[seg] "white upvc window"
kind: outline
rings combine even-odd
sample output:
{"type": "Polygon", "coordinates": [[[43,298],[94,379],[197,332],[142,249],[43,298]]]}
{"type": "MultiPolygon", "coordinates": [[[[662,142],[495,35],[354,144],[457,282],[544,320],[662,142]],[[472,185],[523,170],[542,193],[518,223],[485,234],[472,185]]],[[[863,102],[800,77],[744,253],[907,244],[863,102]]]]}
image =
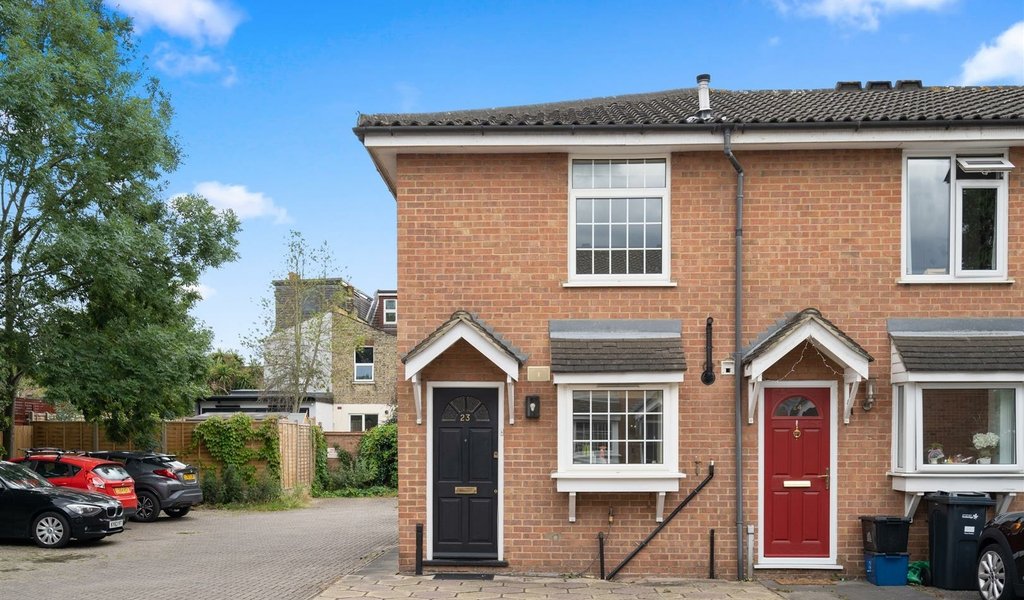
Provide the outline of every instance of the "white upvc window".
{"type": "Polygon", "coordinates": [[[364,432],[378,425],[378,414],[352,414],[350,417],[350,432],[364,432]]]}
{"type": "Polygon", "coordinates": [[[570,160],[569,179],[569,270],[568,285],[669,285],[669,157],[663,156],[636,158],[596,158],[574,157],[570,160]]]}
{"type": "Polygon", "coordinates": [[[558,475],[572,475],[609,480],[610,488],[615,490],[617,478],[624,486],[623,491],[634,491],[622,477],[670,478],[678,485],[678,383],[601,384],[595,383],[558,384],[558,475]]]}
{"type": "Polygon", "coordinates": [[[356,349],[354,353],[354,381],[362,383],[374,382],[374,350],[372,346],[364,346],[356,349]]]}
{"type": "Polygon", "coordinates": [[[932,378],[917,376],[918,380],[896,383],[893,387],[893,440],[892,467],[894,472],[943,477],[978,474],[1021,473],[1024,469],[1021,429],[1024,424],[1024,383],[1020,379],[1003,381],[986,380],[986,375],[939,375],[932,378]]]}
{"type": "Polygon", "coordinates": [[[383,303],[384,304],[383,319],[384,324],[393,324],[397,323],[397,299],[385,299],[383,303]]]}
{"type": "Polygon", "coordinates": [[[914,152],[905,154],[903,173],[902,281],[924,283],[1005,281],[1007,277],[1008,241],[1008,179],[1013,166],[1006,158],[1005,152],[914,152]]]}

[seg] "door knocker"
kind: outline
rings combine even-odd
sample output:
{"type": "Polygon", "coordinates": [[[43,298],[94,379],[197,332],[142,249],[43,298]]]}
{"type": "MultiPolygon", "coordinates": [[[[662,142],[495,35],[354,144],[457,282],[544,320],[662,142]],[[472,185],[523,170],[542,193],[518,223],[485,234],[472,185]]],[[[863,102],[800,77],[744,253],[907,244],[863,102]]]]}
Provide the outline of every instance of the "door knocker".
{"type": "Polygon", "coordinates": [[[797,420],[793,431],[792,434],[795,439],[799,439],[801,437],[802,433],[799,428],[799,421],[797,420]]]}

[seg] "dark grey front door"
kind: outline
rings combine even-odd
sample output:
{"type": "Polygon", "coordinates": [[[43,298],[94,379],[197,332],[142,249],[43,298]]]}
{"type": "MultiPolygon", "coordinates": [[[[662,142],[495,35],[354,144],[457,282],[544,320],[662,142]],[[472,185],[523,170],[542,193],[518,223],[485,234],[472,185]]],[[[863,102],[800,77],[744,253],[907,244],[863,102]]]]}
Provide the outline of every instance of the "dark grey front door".
{"type": "Polygon", "coordinates": [[[493,388],[435,388],[433,393],[434,447],[433,475],[434,479],[434,558],[497,559],[498,479],[498,391],[493,388]]]}

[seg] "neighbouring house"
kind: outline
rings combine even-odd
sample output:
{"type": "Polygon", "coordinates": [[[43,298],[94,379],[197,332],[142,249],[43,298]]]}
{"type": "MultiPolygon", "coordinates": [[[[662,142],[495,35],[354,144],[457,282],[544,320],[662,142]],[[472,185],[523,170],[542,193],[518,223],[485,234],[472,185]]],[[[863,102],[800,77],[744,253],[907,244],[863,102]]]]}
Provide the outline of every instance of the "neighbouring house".
{"type": "Polygon", "coordinates": [[[56,410],[54,406],[43,399],[35,398],[16,397],[14,401],[14,421],[15,425],[27,425],[36,420],[45,420],[52,418],[56,415],[56,410]]]}
{"type": "MultiPolygon", "coordinates": [[[[257,390],[235,389],[226,394],[209,396],[197,401],[196,416],[206,416],[242,413],[253,416],[284,412],[280,409],[281,403],[276,401],[272,393],[266,390],[257,390]]],[[[311,392],[302,400],[298,411],[299,419],[305,417],[318,424],[326,431],[332,431],[336,429],[334,420],[336,411],[333,394],[329,392],[311,392]]]]}
{"type": "Polygon", "coordinates": [[[286,280],[275,281],[275,330],[265,347],[265,382],[268,388],[260,394],[268,399],[271,409],[282,409],[273,402],[274,390],[284,389],[288,381],[306,381],[310,396],[328,397],[333,403],[333,415],[316,419],[328,431],[364,431],[391,418],[395,403],[395,385],[397,374],[396,334],[398,319],[398,296],[396,290],[379,290],[371,297],[339,278],[301,280],[291,277],[286,280]],[[304,360],[297,367],[293,358],[299,343],[303,349],[304,360]]]}
{"type": "Polygon", "coordinates": [[[991,493],[997,513],[1024,506],[1024,287],[1024,87],[928,87],[919,81],[838,83],[834,89],[750,91],[713,90],[704,76],[694,89],[528,106],[425,114],[361,114],[355,131],[397,202],[398,283],[404,298],[397,347],[405,364],[398,389],[400,569],[411,571],[416,558],[416,524],[423,524],[425,564],[520,572],[595,573],[599,533],[604,533],[608,565],[617,564],[714,469],[714,477],[624,570],[628,574],[706,577],[711,530],[717,532],[714,555],[720,577],[758,577],[815,571],[856,577],[864,573],[860,515],[911,516],[911,558],[927,558],[926,493],[941,490],[991,493]]]}

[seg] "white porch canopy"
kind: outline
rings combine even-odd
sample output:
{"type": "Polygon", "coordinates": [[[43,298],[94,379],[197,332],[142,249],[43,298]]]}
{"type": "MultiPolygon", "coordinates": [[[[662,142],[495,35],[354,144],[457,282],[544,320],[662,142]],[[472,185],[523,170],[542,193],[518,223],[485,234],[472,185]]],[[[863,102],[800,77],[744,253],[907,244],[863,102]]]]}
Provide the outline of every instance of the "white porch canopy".
{"type": "Polygon", "coordinates": [[[806,342],[810,343],[825,356],[844,369],[843,402],[843,423],[849,423],[853,405],[861,382],[869,379],[869,363],[874,360],[862,347],[822,316],[817,309],[809,308],[782,322],[744,353],[744,374],[748,379],[748,423],[753,424],[758,402],[762,399],[764,373],[793,350],[806,342]]]}
{"type": "Polygon", "coordinates": [[[420,342],[402,358],[405,365],[405,379],[412,382],[416,412],[416,424],[422,424],[422,391],[420,377],[420,372],[448,349],[460,340],[464,340],[506,374],[509,423],[514,425],[514,387],[519,378],[519,369],[528,356],[504,340],[476,316],[468,312],[460,310],[453,313],[452,317],[420,342]]]}

